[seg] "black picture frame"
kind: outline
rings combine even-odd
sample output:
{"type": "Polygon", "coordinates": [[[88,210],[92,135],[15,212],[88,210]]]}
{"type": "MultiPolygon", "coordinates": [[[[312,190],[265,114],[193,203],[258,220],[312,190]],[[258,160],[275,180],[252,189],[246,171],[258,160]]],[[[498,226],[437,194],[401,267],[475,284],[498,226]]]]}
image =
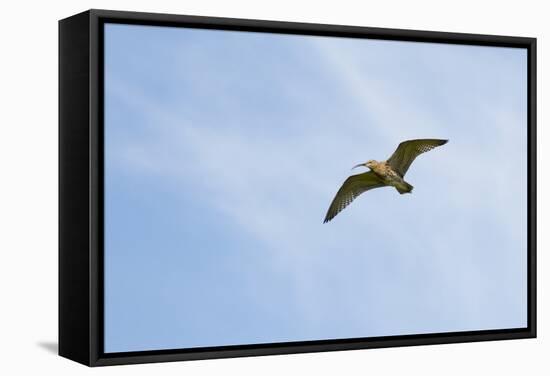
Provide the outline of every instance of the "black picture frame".
{"type": "Polygon", "coordinates": [[[80,363],[91,366],[281,354],[482,341],[527,338],[536,338],[536,38],[407,30],[238,19],[99,10],[93,9],[59,21],[59,354],[80,363]],[[195,28],[346,37],[472,45],[526,48],[528,57],[527,123],[528,152],[527,211],[528,238],[527,251],[528,276],[527,311],[528,323],[527,328],[361,338],[198,348],[116,353],[103,353],[103,272],[102,268],[103,216],[103,146],[102,142],[103,110],[103,26],[105,22],[131,24],[188,27],[195,28]]]}

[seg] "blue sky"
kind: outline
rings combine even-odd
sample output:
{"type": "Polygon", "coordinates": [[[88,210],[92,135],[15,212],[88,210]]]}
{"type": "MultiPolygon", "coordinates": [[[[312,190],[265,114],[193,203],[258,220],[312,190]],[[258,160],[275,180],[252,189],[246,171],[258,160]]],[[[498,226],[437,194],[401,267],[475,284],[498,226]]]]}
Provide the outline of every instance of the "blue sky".
{"type": "Polygon", "coordinates": [[[526,51],[522,49],[452,45],[107,24],[105,31],[105,351],[114,352],[507,328],[526,327],[526,162],[526,51]],[[405,179],[415,186],[414,194],[401,196],[392,188],[377,189],[361,196],[328,224],[321,223],[333,196],[356,163],[389,157],[400,141],[415,138],[446,138],[451,142],[416,159],[405,179]]]}

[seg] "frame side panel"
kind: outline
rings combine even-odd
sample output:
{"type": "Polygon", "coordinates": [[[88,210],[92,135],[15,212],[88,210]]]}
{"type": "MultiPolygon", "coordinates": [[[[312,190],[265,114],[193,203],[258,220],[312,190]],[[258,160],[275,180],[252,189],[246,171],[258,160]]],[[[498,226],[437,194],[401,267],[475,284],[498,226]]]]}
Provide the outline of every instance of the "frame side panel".
{"type": "Polygon", "coordinates": [[[532,38],[528,51],[528,71],[529,73],[528,82],[528,164],[527,168],[528,174],[528,249],[528,303],[529,315],[528,319],[531,336],[537,338],[537,230],[537,135],[537,40],[532,38]]]}
{"type": "Polygon", "coordinates": [[[89,11],[59,21],[59,333],[59,355],[87,365],[90,363],[90,325],[89,314],[90,310],[89,225],[89,124],[89,11]]]}

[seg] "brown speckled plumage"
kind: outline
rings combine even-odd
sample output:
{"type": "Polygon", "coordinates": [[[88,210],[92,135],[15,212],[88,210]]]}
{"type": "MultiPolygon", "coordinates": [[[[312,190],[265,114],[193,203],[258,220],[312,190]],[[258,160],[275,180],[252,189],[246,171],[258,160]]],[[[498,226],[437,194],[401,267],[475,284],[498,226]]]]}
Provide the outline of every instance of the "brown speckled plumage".
{"type": "Polygon", "coordinates": [[[401,142],[396,150],[388,160],[381,162],[373,160],[358,165],[354,167],[364,166],[370,169],[370,171],[360,174],[348,177],[336,194],[325,216],[324,223],[328,222],[333,219],[336,215],[351,203],[357,196],[369,190],[386,186],[393,186],[400,194],[411,193],[413,186],[405,181],[404,177],[410,166],[417,156],[434,148],[445,144],[449,140],[433,139],[418,139],[401,142]]]}

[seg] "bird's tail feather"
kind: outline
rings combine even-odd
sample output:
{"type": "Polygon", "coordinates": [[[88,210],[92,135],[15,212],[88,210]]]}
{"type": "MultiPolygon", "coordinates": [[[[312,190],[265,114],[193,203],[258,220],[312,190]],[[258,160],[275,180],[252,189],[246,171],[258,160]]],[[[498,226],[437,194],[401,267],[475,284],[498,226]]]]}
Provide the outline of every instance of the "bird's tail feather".
{"type": "Polygon", "coordinates": [[[404,183],[397,186],[396,187],[396,188],[400,194],[411,193],[414,187],[410,184],[406,182],[402,182],[404,183]]]}

